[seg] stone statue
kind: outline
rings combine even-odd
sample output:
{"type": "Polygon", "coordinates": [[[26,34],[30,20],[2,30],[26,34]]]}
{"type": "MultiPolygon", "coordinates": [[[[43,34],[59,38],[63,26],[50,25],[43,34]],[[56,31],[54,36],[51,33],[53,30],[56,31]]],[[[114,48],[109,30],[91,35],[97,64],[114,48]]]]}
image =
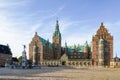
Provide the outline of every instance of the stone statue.
{"type": "Polygon", "coordinates": [[[25,68],[27,65],[27,58],[25,49],[26,47],[27,46],[23,45],[24,49],[22,53],[22,68],[25,68]]]}
{"type": "Polygon", "coordinates": [[[24,45],[23,46],[25,51],[26,46],[24,45]]]}

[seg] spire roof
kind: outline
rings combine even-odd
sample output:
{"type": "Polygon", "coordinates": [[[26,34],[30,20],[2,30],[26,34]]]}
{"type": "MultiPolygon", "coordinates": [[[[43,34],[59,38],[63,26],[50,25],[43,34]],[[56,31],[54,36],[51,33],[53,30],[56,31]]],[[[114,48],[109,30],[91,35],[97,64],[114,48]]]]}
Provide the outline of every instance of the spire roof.
{"type": "Polygon", "coordinates": [[[67,48],[67,43],[65,41],[65,48],[67,48]]]}
{"type": "Polygon", "coordinates": [[[59,28],[58,18],[56,21],[55,32],[53,33],[53,37],[57,37],[61,38],[61,34],[59,28]]]}
{"type": "Polygon", "coordinates": [[[48,46],[46,44],[48,43],[49,44],[49,48],[53,49],[52,48],[52,43],[49,42],[49,40],[50,39],[46,40],[43,38],[39,36],[38,36],[40,41],[41,41],[44,46],[48,46]]]}
{"type": "Polygon", "coordinates": [[[85,46],[87,47],[88,46],[88,42],[86,41],[84,45],[85,46]]]}
{"type": "Polygon", "coordinates": [[[55,31],[59,32],[59,27],[58,18],[56,21],[55,31]]]}

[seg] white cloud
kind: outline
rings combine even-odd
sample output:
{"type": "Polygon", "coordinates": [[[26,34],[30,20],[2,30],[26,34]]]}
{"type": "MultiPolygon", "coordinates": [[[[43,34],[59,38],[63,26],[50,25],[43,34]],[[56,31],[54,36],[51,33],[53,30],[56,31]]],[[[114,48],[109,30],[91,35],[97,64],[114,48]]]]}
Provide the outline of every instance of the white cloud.
{"type": "MultiPolygon", "coordinates": [[[[34,21],[33,20],[31,24],[30,21],[31,23],[31,19],[34,19],[33,16],[35,17],[36,15],[36,17],[39,15],[34,12],[34,13],[25,14],[20,16],[19,17],[17,13],[18,11],[17,9],[21,8],[20,7],[25,5],[28,0],[26,1],[27,0],[23,0],[21,1],[17,1],[13,2],[15,1],[10,2],[4,1],[0,1],[0,9],[1,7],[0,14],[0,38],[1,36],[0,44],[4,44],[5,45],[9,44],[10,47],[13,53],[13,56],[17,56],[17,57],[21,55],[22,54],[23,46],[21,45],[25,44],[27,47],[27,53],[28,55],[29,44],[32,39],[33,35],[34,37],[34,32],[38,31],[40,32],[41,28],[42,28],[44,32],[44,30],[45,26],[44,28],[44,21],[51,18],[56,17],[56,15],[64,8],[62,7],[61,7],[57,10],[55,11],[56,13],[46,16],[48,17],[44,16],[43,17],[42,19],[40,18],[34,21]],[[13,8],[17,8],[13,10],[10,9],[13,8]],[[15,18],[12,17],[16,16],[15,17],[15,18]],[[39,31],[38,29],[39,29],[40,29],[39,31]],[[32,16],[29,16],[30,15],[32,16]]],[[[44,33],[43,36],[48,34],[49,32],[48,33],[44,33]]]]}
{"type": "Polygon", "coordinates": [[[27,2],[28,4],[28,0],[20,0],[14,1],[16,0],[9,1],[11,0],[5,1],[7,0],[0,0],[0,8],[4,8],[2,9],[8,8],[6,9],[13,7],[11,8],[15,8],[19,6],[25,6],[26,4],[27,2]]]}
{"type": "MultiPolygon", "coordinates": [[[[0,38],[1,36],[0,44],[5,44],[3,45],[9,44],[10,47],[12,52],[13,52],[13,56],[18,56],[18,55],[20,56],[22,52],[22,45],[24,44],[28,45],[29,38],[27,37],[25,37],[30,35],[32,34],[27,35],[29,34],[26,33],[29,31],[29,28],[25,30],[24,30],[26,26],[24,25],[28,23],[26,22],[21,18],[19,16],[19,21],[17,21],[11,18],[11,15],[12,17],[14,12],[13,11],[9,11],[9,8],[13,7],[17,7],[24,3],[24,1],[22,0],[23,1],[14,2],[0,1],[0,8],[4,8],[5,9],[1,9],[0,12],[0,38]]],[[[30,29],[33,33],[37,28],[35,25],[34,28],[30,29]]],[[[16,14],[15,14],[13,15],[18,15],[16,14]]]]}

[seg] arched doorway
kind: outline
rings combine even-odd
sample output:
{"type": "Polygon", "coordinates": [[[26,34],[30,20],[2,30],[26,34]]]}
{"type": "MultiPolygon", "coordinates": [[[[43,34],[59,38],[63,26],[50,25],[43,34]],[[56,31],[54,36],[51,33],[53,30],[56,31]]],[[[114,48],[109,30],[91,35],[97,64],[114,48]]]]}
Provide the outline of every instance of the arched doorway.
{"type": "Polygon", "coordinates": [[[62,65],[66,65],[66,61],[62,61],[62,65]]]}

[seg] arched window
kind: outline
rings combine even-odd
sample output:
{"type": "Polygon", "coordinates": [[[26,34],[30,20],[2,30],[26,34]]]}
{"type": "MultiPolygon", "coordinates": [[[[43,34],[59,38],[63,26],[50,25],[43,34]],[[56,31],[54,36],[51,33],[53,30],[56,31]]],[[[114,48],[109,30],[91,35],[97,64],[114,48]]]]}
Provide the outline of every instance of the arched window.
{"type": "Polygon", "coordinates": [[[98,59],[98,55],[96,55],[96,59],[98,59]]]}
{"type": "Polygon", "coordinates": [[[40,48],[38,46],[38,53],[40,53],[40,48]]]}

